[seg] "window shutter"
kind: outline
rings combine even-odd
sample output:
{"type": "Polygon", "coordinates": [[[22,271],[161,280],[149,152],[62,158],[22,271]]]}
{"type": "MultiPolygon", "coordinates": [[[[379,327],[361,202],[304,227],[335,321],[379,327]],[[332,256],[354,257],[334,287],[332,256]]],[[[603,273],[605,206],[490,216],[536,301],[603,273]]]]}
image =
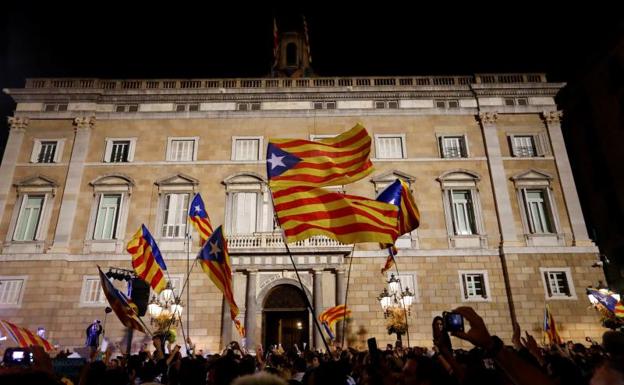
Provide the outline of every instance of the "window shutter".
{"type": "Polygon", "coordinates": [[[551,290],[549,277],[548,272],[544,272],[544,276],[548,297],[552,297],[552,292],[551,290]]]}
{"type": "Polygon", "coordinates": [[[438,144],[441,158],[445,158],[444,147],[444,136],[439,136],[438,139],[438,144]]]}
{"type": "Polygon", "coordinates": [[[564,278],[563,283],[564,281],[564,286],[563,288],[566,295],[566,296],[570,297],[571,295],[570,287],[567,274],[564,272],[562,272],[563,278],[564,278]]]}
{"type": "Polygon", "coordinates": [[[468,157],[467,148],[467,137],[465,136],[461,136],[460,139],[461,153],[461,157],[468,157]]]}
{"type": "Polygon", "coordinates": [[[41,150],[41,141],[36,139],[35,138],[33,146],[33,150],[31,154],[31,157],[30,162],[33,163],[37,163],[38,161],[38,157],[41,150]]]}
{"type": "Polygon", "coordinates": [[[545,133],[542,132],[534,136],[535,145],[536,147],[536,151],[538,156],[545,156],[550,154],[549,147],[549,143],[545,133]]]}
{"type": "Polygon", "coordinates": [[[463,290],[464,298],[467,299],[468,299],[467,285],[466,282],[466,275],[462,275],[462,280],[463,290]]]}
{"type": "Polygon", "coordinates": [[[510,149],[511,155],[514,157],[518,157],[515,146],[514,135],[509,135],[508,138],[510,149]]]}
{"type": "Polygon", "coordinates": [[[54,158],[54,163],[58,163],[62,161],[63,151],[65,139],[59,139],[57,142],[56,150],[54,158]]]}
{"type": "Polygon", "coordinates": [[[111,158],[112,148],[113,141],[107,138],[106,143],[104,158],[104,162],[110,162],[111,158]]]}
{"type": "Polygon", "coordinates": [[[129,144],[128,154],[127,161],[129,162],[133,162],[134,158],[135,147],[136,141],[135,139],[130,139],[129,144]]]}

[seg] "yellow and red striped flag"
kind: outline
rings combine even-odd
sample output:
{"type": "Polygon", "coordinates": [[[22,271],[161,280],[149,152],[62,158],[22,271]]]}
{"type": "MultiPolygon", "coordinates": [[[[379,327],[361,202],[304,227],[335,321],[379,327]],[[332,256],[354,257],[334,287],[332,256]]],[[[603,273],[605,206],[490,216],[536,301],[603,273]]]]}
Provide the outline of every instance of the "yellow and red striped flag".
{"type": "Polygon", "coordinates": [[[204,272],[208,275],[211,280],[223,294],[230,307],[230,316],[235,325],[237,330],[242,338],[245,334],[245,329],[236,318],[239,313],[239,309],[235,301],[233,291],[231,264],[226,241],[222,230],[222,226],[218,226],[200,251],[197,257],[204,272]]]}
{"type": "Polygon", "coordinates": [[[315,188],[307,186],[296,186],[273,190],[274,208],[288,243],[299,241],[317,235],[326,236],[346,244],[369,242],[376,242],[393,244],[398,236],[398,209],[395,205],[352,195],[346,195],[319,188],[315,188]]]}
{"type": "Polygon", "coordinates": [[[41,346],[46,352],[53,350],[53,346],[45,339],[37,335],[31,331],[25,328],[16,325],[8,321],[4,320],[0,320],[0,326],[3,330],[3,334],[10,337],[21,347],[26,348],[34,345],[41,346]]]}
{"type": "Polygon", "coordinates": [[[326,331],[332,340],[334,338],[334,327],[335,323],[346,318],[351,316],[351,310],[346,307],[346,305],[342,304],[329,308],[322,312],[319,316],[319,320],[324,326],[326,331]]]}
{"type": "Polygon", "coordinates": [[[136,305],[124,294],[120,290],[116,289],[110,280],[106,276],[98,265],[98,269],[101,282],[101,286],[106,298],[114,312],[122,324],[127,327],[148,334],[149,332],[144,328],[137,311],[136,305]]]}
{"type": "Polygon", "coordinates": [[[200,246],[203,246],[206,240],[209,238],[213,231],[204,203],[199,193],[197,193],[193,199],[189,207],[188,215],[190,220],[198,232],[200,236],[200,246]]]}
{"type": "Polygon", "coordinates": [[[324,139],[319,141],[312,141],[297,139],[270,139],[267,149],[267,173],[270,187],[301,186],[310,186],[319,187],[348,184],[359,180],[370,174],[374,170],[369,158],[371,147],[371,138],[363,126],[358,124],[350,130],[333,138],[324,139]]]}
{"type": "Polygon", "coordinates": [[[146,282],[153,288],[156,293],[160,293],[166,286],[167,282],[163,273],[167,268],[156,242],[146,227],[143,223],[127,245],[127,251],[132,255],[132,266],[138,277],[146,282]]]}
{"type": "Polygon", "coordinates": [[[550,310],[548,305],[546,303],[544,314],[544,327],[543,325],[544,334],[548,339],[550,344],[561,344],[562,341],[558,333],[555,321],[553,316],[550,310]]]}

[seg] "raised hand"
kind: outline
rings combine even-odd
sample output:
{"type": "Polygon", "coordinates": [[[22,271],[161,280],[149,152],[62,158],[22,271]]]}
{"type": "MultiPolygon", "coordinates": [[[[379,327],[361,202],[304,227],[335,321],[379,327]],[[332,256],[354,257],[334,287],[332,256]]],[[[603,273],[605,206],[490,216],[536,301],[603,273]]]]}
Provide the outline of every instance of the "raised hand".
{"type": "Polygon", "coordinates": [[[462,315],[470,324],[470,328],[467,332],[457,331],[451,333],[452,335],[470,342],[476,346],[487,349],[492,343],[492,339],[482,318],[470,307],[460,307],[454,310],[454,311],[462,315]]]}

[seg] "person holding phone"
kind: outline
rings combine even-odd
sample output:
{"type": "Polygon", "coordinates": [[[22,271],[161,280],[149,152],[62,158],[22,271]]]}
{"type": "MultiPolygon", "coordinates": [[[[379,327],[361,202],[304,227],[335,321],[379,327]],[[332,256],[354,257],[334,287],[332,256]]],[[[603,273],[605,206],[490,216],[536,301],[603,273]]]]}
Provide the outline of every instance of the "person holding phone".
{"type": "Polygon", "coordinates": [[[446,329],[443,317],[439,316],[435,316],[432,323],[433,344],[440,350],[444,350],[449,353],[452,353],[452,344],[448,332],[450,332],[446,329]]]}

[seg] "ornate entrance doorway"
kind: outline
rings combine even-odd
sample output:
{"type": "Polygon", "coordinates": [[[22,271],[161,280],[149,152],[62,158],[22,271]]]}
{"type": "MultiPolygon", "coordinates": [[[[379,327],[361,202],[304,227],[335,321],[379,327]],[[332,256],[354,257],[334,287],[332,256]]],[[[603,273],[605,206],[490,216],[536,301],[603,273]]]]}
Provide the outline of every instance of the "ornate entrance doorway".
{"type": "Polygon", "coordinates": [[[304,350],[304,343],[309,346],[309,312],[306,306],[303,292],[298,288],[289,284],[284,284],[273,287],[266,297],[263,305],[262,320],[262,339],[264,348],[267,350],[273,345],[281,344],[285,350],[294,349],[294,344],[298,345],[299,349],[304,350]]]}

